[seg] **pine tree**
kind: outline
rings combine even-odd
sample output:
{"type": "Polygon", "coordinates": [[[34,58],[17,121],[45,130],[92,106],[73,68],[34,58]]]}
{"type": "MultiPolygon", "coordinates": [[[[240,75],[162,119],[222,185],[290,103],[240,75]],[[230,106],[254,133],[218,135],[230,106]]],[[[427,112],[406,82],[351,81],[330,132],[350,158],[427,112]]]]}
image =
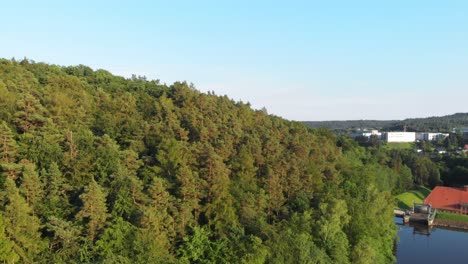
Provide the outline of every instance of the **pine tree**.
{"type": "Polygon", "coordinates": [[[70,260],[76,257],[76,255],[79,250],[80,246],[79,241],[83,239],[80,236],[81,231],[79,227],[75,225],[71,222],[54,216],[50,216],[47,220],[47,231],[52,233],[53,235],[50,239],[49,248],[52,252],[54,259],[60,259],[64,261],[70,260]]]}
{"type": "Polygon", "coordinates": [[[9,91],[2,80],[0,80],[0,95],[2,95],[0,98],[0,120],[5,120],[10,121],[11,117],[13,114],[15,110],[15,104],[16,98],[15,94],[9,91]]]}
{"type": "Polygon", "coordinates": [[[210,226],[219,233],[217,234],[224,236],[230,228],[234,228],[238,226],[237,216],[234,210],[233,202],[233,198],[230,192],[230,187],[229,170],[223,162],[220,156],[217,155],[211,147],[208,147],[204,155],[205,163],[205,167],[203,170],[203,175],[206,180],[207,186],[207,202],[204,207],[204,211],[210,226]]]}
{"type": "Polygon", "coordinates": [[[283,190],[286,187],[282,184],[280,175],[272,169],[271,170],[268,166],[266,170],[267,171],[266,184],[266,189],[268,196],[268,215],[270,218],[274,216],[274,213],[277,217],[281,208],[286,202],[286,198],[284,197],[283,190]]]}
{"type": "Polygon", "coordinates": [[[20,166],[15,163],[17,158],[18,146],[14,138],[14,136],[11,130],[4,120],[0,124],[0,172],[3,171],[7,177],[15,179],[17,178],[20,166]]]}
{"type": "Polygon", "coordinates": [[[0,163],[11,163],[15,162],[18,147],[15,140],[14,141],[14,136],[11,130],[4,120],[0,124],[0,163]]]}
{"type": "Polygon", "coordinates": [[[178,228],[178,232],[182,237],[185,235],[186,227],[190,225],[195,224],[198,219],[200,210],[200,202],[203,195],[201,192],[201,183],[199,178],[196,172],[192,171],[187,165],[180,166],[177,176],[177,180],[179,184],[179,194],[180,200],[178,206],[179,211],[178,214],[178,222],[179,226],[178,228]]]}
{"type": "Polygon", "coordinates": [[[22,173],[21,178],[20,192],[25,196],[27,204],[37,213],[37,210],[43,197],[43,191],[39,177],[36,171],[35,172],[35,167],[33,163],[28,161],[24,160],[21,162],[23,165],[23,169],[22,173]]]}
{"type": "Polygon", "coordinates": [[[27,92],[21,99],[17,101],[17,111],[14,116],[15,116],[14,121],[19,131],[24,133],[33,130],[37,129],[41,127],[45,124],[47,120],[45,117],[47,110],[43,107],[38,99],[33,95],[27,92]]]}
{"type": "Polygon", "coordinates": [[[135,257],[134,244],[136,240],[137,228],[133,225],[120,217],[116,217],[112,222],[104,231],[100,239],[96,243],[96,250],[104,263],[131,263],[131,259],[135,257]]]}
{"type": "Polygon", "coordinates": [[[13,263],[18,262],[19,258],[18,254],[14,251],[14,246],[15,246],[14,242],[9,239],[5,232],[5,228],[3,216],[4,215],[0,214],[0,261],[1,261],[5,263],[13,263]]]}
{"type": "Polygon", "coordinates": [[[110,138],[107,134],[106,134],[97,140],[97,146],[94,152],[94,162],[93,166],[94,172],[96,179],[100,184],[105,185],[112,179],[108,179],[113,176],[118,171],[120,166],[119,147],[114,140],[110,138]]]}
{"type": "Polygon", "coordinates": [[[143,208],[143,215],[140,223],[142,227],[139,234],[139,243],[138,248],[140,252],[140,257],[141,261],[149,263],[156,262],[165,263],[171,261],[172,257],[170,252],[174,236],[174,220],[170,212],[173,211],[172,205],[170,199],[170,195],[166,189],[164,180],[156,177],[148,190],[150,201],[148,205],[143,208]]]}
{"type": "Polygon", "coordinates": [[[88,238],[92,241],[94,241],[96,237],[98,232],[103,228],[106,222],[107,217],[106,196],[102,189],[97,182],[93,179],[89,185],[85,189],[84,193],[80,195],[80,199],[82,200],[83,204],[81,210],[77,213],[76,218],[85,221],[87,224],[87,232],[88,238]]]}
{"type": "Polygon", "coordinates": [[[24,199],[19,193],[19,191],[12,179],[7,178],[5,182],[4,198],[6,202],[5,211],[3,215],[5,227],[5,231],[8,237],[15,243],[14,248],[15,252],[19,255],[24,262],[32,262],[45,245],[41,238],[41,235],[39,231],[40,227],[40,222],[38,218],[33,215],[33,210],[28,205],[24,199]]]}
{"type": "Polygon", "coordinates": [[[17,145],[12,132],[10,128],[3,120],[0,124],[0,170],[5,176],[15,180],[20,172],[21,166],[16,163],[16,160],[18,152],[18,145],[17,145]]]}
{"type": "Polygon", "coordinates": [[[68,199],[67,192],[73,188],[66,183],[66,179],[62,175],[57,164],[54,161],[50,166],[48,171],[42,175],[40,175],[44,177],[44,185],[46,186],[44,195],[45,199],[43,205],[44,209],[44,213],[46,216],[65,217],[67,213],[68,209],[70,205],[68,199]]]}

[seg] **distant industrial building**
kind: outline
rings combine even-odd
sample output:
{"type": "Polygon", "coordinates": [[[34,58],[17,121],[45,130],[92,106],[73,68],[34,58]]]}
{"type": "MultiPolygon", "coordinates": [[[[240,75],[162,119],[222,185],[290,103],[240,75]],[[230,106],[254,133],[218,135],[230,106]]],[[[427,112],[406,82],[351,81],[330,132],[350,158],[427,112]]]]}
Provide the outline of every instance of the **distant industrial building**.
{"type": "Polygon", "coordinates": [[[416,132],[416,140],[423,141],[436,141],[440,139],[444,139],[450,135],[447,133],[439,133],[421,132],[416,132]]]}
{"type": "Polygon", "coordinates": [[[386,141],[387,142],[415,142],[416,140],[416,133],[414,132],[385,132],[387,133],[383,133],[382,140],[386,141]]]}
{"type": "Polygon", "coordinates": [[[352,137],[354,138],[359,137],[369,137],[373,135],[377,136],[380,140],[381,139],[382,133],[381,133],[377,130],[357,130],[352,133],[352,137]]]}
{"type": "Polygon", "coordinates": [[[468,127],[463,127],[461,128],[455,128],[453,129],[453,133],[456,133],[461,132],[463,134],[468,134],[468,127]]]}
{"type": "Polygon", "coordinates": [[[455,128],[453,129],[453,133],[460,133],[462,134],[464,139],[468,139],[468,127],[463,127],[461,128],[455,128]]]}
{"type": "Polygon", "coordinates": [[[380,132],[377,130],[357,130],[352,133],[352,138],[363,137],[369,137],[373,135],[377,136],[381,140],[387,142],[406,142],[427,141],[433,141],[446,138],[450,135],[447,133],[442,133],[420,132],[380,132]]]}

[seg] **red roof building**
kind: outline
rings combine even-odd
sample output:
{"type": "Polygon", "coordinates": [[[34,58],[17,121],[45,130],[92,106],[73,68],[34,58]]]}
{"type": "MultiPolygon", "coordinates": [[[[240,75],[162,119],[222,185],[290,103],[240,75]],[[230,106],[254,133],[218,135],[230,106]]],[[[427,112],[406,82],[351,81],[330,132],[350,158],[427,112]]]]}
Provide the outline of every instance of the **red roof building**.
{"type": "Polygon", "coordinates": [[[431,204],[432,207],[437,209],[456,212],[461,213],[468,214],[468,186],[466,186],[462,189],[442,186],[436,186],[429,195],[424,201],[425,204],[431,204]]]}

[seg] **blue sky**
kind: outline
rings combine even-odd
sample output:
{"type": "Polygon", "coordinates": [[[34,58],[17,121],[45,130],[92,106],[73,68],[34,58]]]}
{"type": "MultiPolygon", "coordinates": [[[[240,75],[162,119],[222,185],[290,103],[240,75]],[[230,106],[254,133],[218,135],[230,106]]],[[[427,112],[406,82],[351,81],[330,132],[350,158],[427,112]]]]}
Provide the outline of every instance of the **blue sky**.
{"type": "Polygon", "coordinates": [[[168,83],[185,80],[193,83],[201,91],[210,91],[252,104],[254,108],[266,107],[270,113],[294,120],[398,119],[468,112],[468,1],[189,1],[17,1],[2,3],[0,21],[2,35],[0,43],[0,57],[28,58],[39,61],[62,65],[84,64],[96,69],[102,68],[121,76],[142,75],[168,83]]]}

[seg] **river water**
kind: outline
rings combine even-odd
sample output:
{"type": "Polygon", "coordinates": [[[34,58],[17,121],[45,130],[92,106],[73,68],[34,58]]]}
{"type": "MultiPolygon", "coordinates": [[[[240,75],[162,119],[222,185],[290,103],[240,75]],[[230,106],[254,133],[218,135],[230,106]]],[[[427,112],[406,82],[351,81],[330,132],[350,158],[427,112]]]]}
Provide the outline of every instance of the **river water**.
{"type": "Polygon", "coordinates": [[[421,263],[425,264],[440,263],[446,264],[455,263],[468,263],[468,232],[434,227],[430,228],[420,225],[402,225],[402,219],[395,218],[395,222],[397,223],[399,240],[396,246],[396,251],[397,263],[401,264],[412,263],[421,263]]]}

